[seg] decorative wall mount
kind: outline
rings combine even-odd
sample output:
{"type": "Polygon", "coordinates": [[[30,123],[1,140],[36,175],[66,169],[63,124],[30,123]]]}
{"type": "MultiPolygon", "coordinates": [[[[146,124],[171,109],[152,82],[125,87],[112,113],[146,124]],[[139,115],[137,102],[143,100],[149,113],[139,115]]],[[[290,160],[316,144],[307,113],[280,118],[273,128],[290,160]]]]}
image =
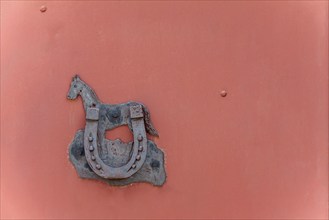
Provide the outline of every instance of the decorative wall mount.
{"type": "Polygon", "coordinates": [[[146,133],[158,137],[158,133],[152,124],[150,118],[150,114],[147,108],[143,104],[136,102],[130,102],[119,104],[105,104],[100,101],[93,90],[83,81],[76,75],[72,80],[67,98],[73,100],[81,95],[86,116],[86,125],[84,130],[78,130],[69,148],[69,157],[77,172],[81,178],[98,179],[113,185],[125,185],[137,182],[148,182],[159,187],[164,184],[166,177],[164,166],[164,153],[156,145],[153,141],[147,139],[146,133]],[[120,126],[128,126],[133,134],[133,142],[126,143],[119,139],[113,140],[106,139],[105,134],[106,131],[120,126]]]}

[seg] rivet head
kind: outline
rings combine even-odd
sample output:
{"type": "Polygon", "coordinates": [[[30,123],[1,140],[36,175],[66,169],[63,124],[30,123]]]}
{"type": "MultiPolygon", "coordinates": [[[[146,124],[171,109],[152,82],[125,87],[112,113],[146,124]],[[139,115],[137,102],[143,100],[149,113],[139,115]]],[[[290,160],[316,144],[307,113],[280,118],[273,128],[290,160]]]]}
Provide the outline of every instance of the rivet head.
{"type": "Polygon", "coordinates": [[[40,9],[41,12],[43,13],[47,11],[47,7],[45,6],[41,6],[40,9]]]}
{"type": "Polygon", "coordinates": [[[88,137],[89,142],[92,142],[93,141],[93,137],[91,136],[88,137]]]}
{"type": "Polygon", "coordinates": [[[119,117],[119,113],[117,112],[113,112],[112,115],[113,118],[118,118],[119,117]]]}
{"type": "Polygon", "coordinates": [[[134,170],[136,168],[136,164],[133,164],[132,167],[134,170]]]}
{"type": "Polygon", "coordinates": [[[227,91],[226,90],[222,90],[220,93],[220,94],[222,97],[226,97],[227,95],[227,91]]]}
{"type": "Polygon", "coordinates": [[[143,140],[143,136],[140,134],[139,134],[137,139],[139,140],[137,141],[142,141],[143,140]]]}
{"type": "Polygon", "coordinates": [[[91,156],[91,160],[95,161],[96,160],[95,156],[91,156]]]}
{"type": "Polygon", "coordinates": [[[136,159],[138,162],[141,158],[141,156],[139,155],[138,156],[137,154],[136,159]]]}
{"type": "Polygon", "coordinates": [[[96,164],[96,167],[98,170],[102,168],[101,167],[99,164],[96,164]]]}
{"type": "Polygon", "coordinates": [[[142,150],[143,152],[143,146],[139,146],[138,150],[141,152],[142,150]]]}
{"type": "Polygon", "coordinates": [[[90,151],[93,151],[94,149],[93,145],[92,147],[91,145],[89,148],[90,151]]]}

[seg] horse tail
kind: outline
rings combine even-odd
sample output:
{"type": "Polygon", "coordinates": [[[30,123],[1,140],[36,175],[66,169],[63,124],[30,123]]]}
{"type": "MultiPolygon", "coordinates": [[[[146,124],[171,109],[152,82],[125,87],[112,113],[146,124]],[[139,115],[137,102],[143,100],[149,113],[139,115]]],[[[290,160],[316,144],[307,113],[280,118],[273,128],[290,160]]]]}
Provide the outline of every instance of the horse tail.
{"type": "Polygon", "coordinates": [[[146,131],[150,134],[154,136],[159,137],[159,135],[157,131],[154,127],[151,121],[150,117],[150,113],[148,109],[143,105],[142,104],[144,113],[144,119],[146,131]]]}

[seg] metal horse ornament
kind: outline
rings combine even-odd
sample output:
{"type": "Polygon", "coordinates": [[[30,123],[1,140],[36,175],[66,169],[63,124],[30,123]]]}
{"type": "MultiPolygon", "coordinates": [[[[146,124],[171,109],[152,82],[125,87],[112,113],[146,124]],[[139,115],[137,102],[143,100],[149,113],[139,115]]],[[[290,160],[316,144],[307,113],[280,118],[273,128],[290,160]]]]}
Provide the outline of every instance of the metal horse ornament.
{"type": "Polygon", "coordinates": [[[147,139],[146,133],[158,137],[158,133],[152,124],[150,118],[150,114],[147,108],[143,104],[136,102],[128,102],[120,104],[105,104],[100,101],[93,90],[83,81],[76,75],[72,80],[67,98],[73,100],[81,95],[86,116],[86,125],[84,130],[78,130],[70,146],[69,154],[71,161],[75,167],[80,177],[84,178],[97,179],[104,181],[112,185],[124,185],[136,182],[148,182],[154,185],[160,186],[164,184],[166,177],[164,166],[164,154],[152,141],[147,139]],[[106,139],[105,132],[114,128],[127,125],[133,134],[133,141],[128,143],[123,142],[119,139],[113,140],[106,139]]]}

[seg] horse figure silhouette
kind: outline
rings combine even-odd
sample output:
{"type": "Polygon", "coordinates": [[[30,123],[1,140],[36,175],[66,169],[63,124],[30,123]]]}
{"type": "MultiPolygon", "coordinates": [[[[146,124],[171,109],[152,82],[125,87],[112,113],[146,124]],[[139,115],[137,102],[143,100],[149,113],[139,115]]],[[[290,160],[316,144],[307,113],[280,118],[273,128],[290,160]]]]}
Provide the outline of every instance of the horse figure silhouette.
{"type": "Polygon", "coordinates": [[[83,102],[83,106],[86,113],[88,108],[93,107],[99,108],[99,115],[100,119],[99,122],[100,124],[98,134],[100,139],[104,139],[105,131],[124,125],[128,125],[129,128],[132,132],[132,127],[131,120],[129,112],[130,106],[141,105],[143,110],[145,127],[146,132],[153,136],[159,137],[158,133],[152,124],[150,118],[150,114],[148,110],[142,103],[134,102],[129,102],[117,104],[105,104],[100,101],[97,96],[95,92],[83,81],[82,81],[78,75],[77,75],[72,78],[72,81],[67,95],[67,99],[74,100],[79,96],[81,96],[83,102]]]}

